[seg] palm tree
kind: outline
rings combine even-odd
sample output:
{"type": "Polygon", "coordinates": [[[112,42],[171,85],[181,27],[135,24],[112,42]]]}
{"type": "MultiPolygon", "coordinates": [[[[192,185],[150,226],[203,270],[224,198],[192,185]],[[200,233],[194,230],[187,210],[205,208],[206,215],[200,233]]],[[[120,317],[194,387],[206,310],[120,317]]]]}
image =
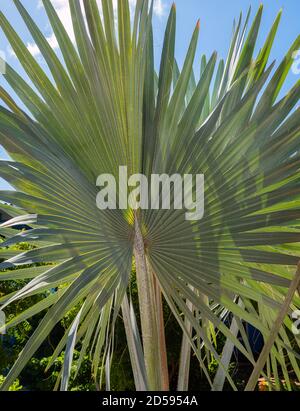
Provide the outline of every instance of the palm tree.
{"type": "Polygon", "coordinates": [[[28,341],[2,386],[3,391],[9,387],[54,327],[72,307],[79,306],[76,317],[55,350],[49,368],[64,349],[65,359],[59,380],[62,390],[67,390],[75,345],[81,350],[76,365],[78,369],[86,352],[91,356],[95,380],[105,377],[108,390],[116,320],[120,312],[125,326],[136,390],[169,390],[169,383],[164,326],[163,305],[167,304],[183,331],[178,390],[188,390],[190,357],[193,352],[213,390],[222,389],[225,379],[236,389],[228,368],[234,346],[247,358],[254,368],[246,389],[254,390],[259,374],[269,379],[283,372],[290,390],[289,367],[300,380],[298,342],[291,334],[291,312],[300,306],[297,264],[300,256],[299,239],[300,184],[299,164],[300,110],[296,107],[300,94],[300,81],[284,96],[280,91],[293,62],[293,53],[300,48],[299,36],[276,69],[268,61],[280,19],[280,12],[261,50],[254,56],[263,8],[259,9],[248,31],[249,13],[244,24],[242,15],[235,26],[227,60],[218,62],[216,53],[201,60],[200,78],[193,70],[199,30],[197,24],[181,71],[175,60],[176,7],[172,6],[166,28],[159,73],[155,72],[152,22],[153,4],[145,0],[138,0],[132,17],[128,0],[119,0],[116,21],[112,0],[102,0],[101,12],[95,0],[85,1],[83,11],[79,0],[69,0],[76,43],[72,42],[49,0],[42,1],[60,48],[62,59],[58,57],[19,0],[13,0],[48,66],[51,76],[46,73],[30,53],[5,16],[0,14],[1,27],[32,84],[28,83],[7,63],[4,78],[23,104],[21,108],[4,88],[0,88],[0,141],[11,157],[12,161],[0,161],[1,176],[13,186],[16,191],[1,191],[1,200],[14,206],[1,204],[13,219],[3,225],[4,248],[20,242],[32,243],[36,248],[13,256],[1,264],[0,281],[17,278],[30,280],[24,288],[1,299],[2,308],[16,301],[57,287],[57,291],[6,324],[9,328],[46,309],[46,314],[28,341]],[[103,172],[118,176],[119,166],[127,166],[130,174],[205,174],[205,217],[200,221],[185,221],[183,210],[99,210],[96,206],[96,178],[103,172]],[[245,329],[245,323],[251,324],[262,333],[266,345],[259,359],[255,361],[245,329]],[[133,263],[135,265],[139,299],[140,326],[128,291],[133,263]],[[212,382],[206,362],[212,355],[219,365],[216,379],[212,382]],[[214,342],[218,334],[227,337],[222,354],[218,351],[214,342]],[[32,228],[16,234],[11,226],[26,224],[32,228]],[[48,263],[35,268],[35,263],[48,263]]]}

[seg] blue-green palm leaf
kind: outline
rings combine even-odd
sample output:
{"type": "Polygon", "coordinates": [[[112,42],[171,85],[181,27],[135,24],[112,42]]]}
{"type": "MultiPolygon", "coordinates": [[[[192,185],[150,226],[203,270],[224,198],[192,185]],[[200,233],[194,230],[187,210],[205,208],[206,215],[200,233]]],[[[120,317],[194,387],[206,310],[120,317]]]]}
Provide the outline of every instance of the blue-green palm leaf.
{"type": "MultiPolygon", "coordinates": [[[[0,108],[0,141],[13,160],[0,162],[0,173],[16,190],[0,192],[0,200],[10,204],[11,220],[3,226],[4,248],[20,242],[34,243],[35,249],[14,255],[1,264],[0,281],[16,278],[31,279],[23,289],[1,300],[6,304],[56,287],[60,290],[11,321],[10,327],[48,307],[48,311],[11,370],[2,388],[7,389],[56,324],[75,305],[82,307],[54,354],[53,361],[66,346],[66,359],[62,372],[62,389],[67,389],[74,347],[80,343],[81,351],[78,366],[87,350],[92,358],[94,374],[110,357],[113,346],[113,330],[121,305],[126,328],[137,331],[134,314],[126,295],[131,273],[135,231],[134,214],[130,211],[100,211],[96,205],[96,178],[102,173],[110,173],[118,177],[118,167],[127,165],[129,173],[205,174],[205,216],[201,221],[187,222],[182,211],[142,211],[139,217],[148,262],[168,304],[182,327],[208,379],[202,346],[221,361],[213,342],[215,332],[223,333],[254,365],[253,356],[245,335],[242,320],[250,323],[267,336],[295,272],[299,257],[300,212],[299,157],[300,119],[299,113],[300,81],[287,94],[279,98],[283,83],[293,62],[293,54],[300,46],[299,36],[273,75],[274,63],[268,63],[280,16],[276,20],[260,53],[254,56],[262,12],[260,8],[249,31],[241,18],[235,28],[227,61],[218,63],[216,54],[202,59],[200,79],[193,70],[199,30],[196,26],[182,70],[177,67],[175,57],[176,9],[172,7],[167,26],[158,76],[155,72],[152,25],[152,6],[145,0],[138,0],[133,17],[127,0],[119,0],[116,25],[112,0],[102,0],[102,15],[95,0],[86,1],[82,11],[79,0],[69,0],[76,42],[73,44],[49,0],[42,0],[64,60],[58,58],[19,0],[13,0],[47,64],[51,76],[37,63],[4,15],[0,13],[0,25],[33,85],[27,83],[7,64],[4,78],[22,102],[21,108],[2,87],[0,96],[4,103],[0,108]],[[244,342],[238,339],[224,320],[230,311],[237,320],[244,342]],[[32,229],[15,235],[10,227],[21,224],[29,225],[32,229]],[[52,264],[30,269],[22,266],[40,262],[52,264]],[[190,334],[187,323],[196,331],[190,334]]],[[[292,322],[287,318],[270,355],[268,374],[276,373],[278,366],[288,375],[282,351],[286,352],[295,373],[300,378],[298,359],[287,330],[292,322]]],[[[137,338],[133,355],[136,387],[148,388],[141,343],[137,338]]],[[[290,310],[300,307],[299,295],[295,296],[290,310]]],[[[225,373],[234,388],[230,375],[225,373]]]]}

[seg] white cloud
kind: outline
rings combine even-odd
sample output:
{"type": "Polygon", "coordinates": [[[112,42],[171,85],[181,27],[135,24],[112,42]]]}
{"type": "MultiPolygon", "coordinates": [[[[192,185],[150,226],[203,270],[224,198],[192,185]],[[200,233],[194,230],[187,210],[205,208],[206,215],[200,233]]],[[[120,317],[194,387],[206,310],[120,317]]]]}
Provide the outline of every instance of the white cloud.
{"type": "Polygon", "coordinates": [[[53,32],[48,38],[47,36],[47,40],[52,48],[55,49],[59,47],[57,40],[53,32]]]}
{"type": "MultiPolygon", "coordinates": [[[[27,43],[27,48],[34,57],[38,56],[40,55],[40,51],[38,47],[35,43],[27,43]]],[[[56,50],[59,46],[56,38],[53,32],[50,36],[46,37],[46,39],[51,47],[56,50]]]]}
{"type": "MultiPolygon", "coordinates": [[[[73,43],[75,42],[75,37],[72,24],[71,14],[69,8],[69,0],[51,0],[53,5],[69,36],[73,43]]],[[[155,0],[154,5],[154,14],[159,17],[161,17],[165,14],[165,10],[166,6],[162,0],[155,0]]],[[[34,43],[28,43],[27,47],[33,56],[39,56],[40,52],[36,44],[34,43]]],[[[46,37],[47,40],[53,49],[57,49],[59,46],[54,34],[53,32],[50,36],[46,37]]],[[[129,0],[130,9],[133,14],[136,3],[136,0],[129,0]]],[[[117,11],[117,0],[113,0],[113,4],[115,15],[116,17],[117,11]]],[[[102,11],[101,0],[97,0],[97,1],[101,15],[102,15],[102,11]]],[[[43,4],[41,0],[38,0],[38,9],[43,8],[43,4]]]]}
{"type": "MultiPolygon", "coordinates": [[[[52,3],[63,25],[72,41],[73,43],[75,40],[75,38],[72,23],[71,15],[69,7],[69,3],[68,0],[52,0],[52,3]]],[[[58,44],[56,44],[56,49],[58,46],[58,44]]]]}
{"type": "Polygon", "coordinates": [[[38,47],[35,43],[27,43],[27,48],[33,56],[36,56],[40,54],[40,51],[38,47]]]}
{"type": "Polygon", "coordinates": [[[8,53],[10,57],[16,57],[16,55],[12,47],[11,46],[10,44],[7,48],[8,53]]]}
{"type": "Polygon", "coordinates": [[[162,17],[165,13],[165,10],[166,6],[163,2],[162,0],[156,0],[154,4],[154,12],[158,17],[162,17]]]}

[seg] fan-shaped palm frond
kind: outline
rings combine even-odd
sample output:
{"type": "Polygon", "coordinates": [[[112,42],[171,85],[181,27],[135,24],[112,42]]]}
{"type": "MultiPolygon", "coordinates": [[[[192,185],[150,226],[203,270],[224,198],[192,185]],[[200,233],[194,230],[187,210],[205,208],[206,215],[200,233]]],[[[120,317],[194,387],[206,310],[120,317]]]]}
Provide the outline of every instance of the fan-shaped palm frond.
{"type": "Polygon", "coordinates": [[[176,8],[172,7],[167,25],[158,76],[155,71],[152,24],[153,5],[146,0],[137,0],[135,11],[131,16],[128,0],[119,0],[116,20],[112,0],[102,0],[101,14],[95,0],[85,1],[82,10],[80,0],[69,0],[76,43],[72,42],[49,0],[42,0],[64,60],[59,59],[19,0],[13,0],[48,65],[46,73],[30,53],[5,16],[0,13],[0,25],[32,84],[28,83],[7,63],[5,79],[23,104],[21,108],[4,89],[0,87],[0,141],[13,160],[0,162],[0,175],[14,187],[15,191],[1,191],[1,201],[14,205],[8,208],[13,218],[3,225],[4,248],[20,242],[34,243],[35,249],[11,256],[0,265],[1,269],[18,268],[0,273],[0,281],[23,278],[31,280],[23,289],[0,300],[4,307],[13,302],[58,287],[58,291],[46,297],[6,325],[11,327],[47,308],[47,312],[7,376],[2,389],[8,388],[56,324],[76,305],[80,307],[73,323],[55,350],[50,367],[61,351],[66,350],[60,389],[67,390],[74,348],[80,346],[79,368],[86,351],[92,357],[94,377],[99,378],[98,369],[106,369],[107,388],[116,319],[121,309],[137,389],[168,389],[168,382],[162,309],[163,296],[183,330],[182,360],[178,388],[187,389],[190,353],[192,349],[212,388],[222,387],[223,377],[236,389],[228,370],[228,347],[236,347],[252,364],[256,365],[243,324],[248,322],[262,332],[266,344],[279,311],[285,320],[275,330],[275,339],[265,352],[260,369],[267,363],[265,373],[268,378],[282,371],[290,388],[288,366],[292,366],[294,372],[300,380],[299,357],[292,342],[288,312],[300,306],[295,273],[300,254],[299,242],[300,188],[299,160],[300,112],[296,107],[300,94],[300,81],[282,98],[281,88],[292,64],[294,51],[300,48],[299,36],[273,74],[274,63],[267,65],[280,18],[279,14],[258,56],[254,56],[262,13],[261,6],[249,31],[249,14],[243,26],[241,17],[235,27],[227,61],[217,63],[217,54],[202,58],[200,78],[193,71],[199,28],[197,23],[182,69],[178,68],[175,57],[176,8]],[[205,174],[205,215],[201,221],[186,221],[183,210],[99,210],[96,205],[96,181],[99,174],[110,173],[118,179],[119,166],[128,166],[128,174],[205,174]],[[133,257],[136,268],[141,319],[141,339],[133,307],[127,295],[133,257]],[[220,365],[217,382],[211,381],[206,360],[212,354],[220,365]],[[228,338],[222,357],[214,343],[216,332],[228,338]],[[10,228],[21,223],[32,228],[15,235],[10,228]],[[52,264],[30,269],[27,264],[42,263],[52,264]],[[291,297],[281,310],[289,288],[291,297]],[[225,320],[231,312],[232,325],[225,320]]]}

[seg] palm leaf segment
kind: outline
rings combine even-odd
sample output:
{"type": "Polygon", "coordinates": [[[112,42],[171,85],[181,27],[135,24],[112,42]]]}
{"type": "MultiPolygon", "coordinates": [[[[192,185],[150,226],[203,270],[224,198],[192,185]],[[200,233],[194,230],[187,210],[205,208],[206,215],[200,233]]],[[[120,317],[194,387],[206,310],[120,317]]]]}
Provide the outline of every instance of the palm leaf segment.
{"type": "MultiPolygon", "coordinates": [[[[264,46],[255,59],[254,53],[262,12],[260,8],[249,31],[240,19],[235,27],[227,61],[216,66],[216,53],[208,61],[202,57],[200,79],[193,71],[199,28],[197,23],[182,70],[178,69],[174,56],[176,21],[175,5],[171,10],[166,30],[159,75],[155,73],[152,26],[152,6],[147,1],[138,0],[133,17],[127,0],[119,0],[116,26],[112,1],[102,0],[102,14],[95,0],[85,1],[83,11],[78,0],[69,1],[76,41],[76,46],[72,43],[49,0],[42,0],[60,48],[64,64],[56,55],[19,0],[13,0],[48,65],[51,77],[46,74],[29,52],[4,15],[0,14],[1,27],[34,87],[28,84],[7,63],[5,79],[28,110],[24,112],[2,87],[0,93],[4,104],[0,109],[0,139],[13,161],[1,161],[0,173],[16,190],[1,192],[1,200],[14,206],[6,206],[13,218],[3,227],[4,247],[21,242],[32,242],[37,248],[14,256],[0,265],[3,270],[14,266],[16,270],[0,273],[0,280],[22,278],[31,280],[22,290],[1,299],[4,305],[59,286],[59,290],[13,320],[8,328],[48,307],[46,314],[10,372],[2,388],[7,389],[55,325],[73,307],[79,303],[80,311],[53,355],[53,361],[67,345],[61,388],[67,388],[74,344],[82,342],[78,368],[87,349],[91,355],[95,375],[101,358],[110,360],[114,324],[129,283],[134,243],[134,215],[129,211],[99,211],[96,206],[96,177],[103,172],[117,176],[119,165],[127,165],[130,173],[205,174],[205,217],[199,222],[186,222],[181,211],[143,211],[139,217],[147,258],[166,300],[183,329],[208,378],[202,349],[203,345],[220,361],[213,342],[214,329],[223,334],[254,364],[253,357],[244,330],[242,319],[255,326],[266,338],[289,286],[299,258],[299,144],[300,122],[299,109],[295,109],[300,93],[300,81],[286,95],[279,98],[282,85],[293,62],[293,52],[300,47],[300,37],[296,40],[271,78],[272,65],[267,65],[280,17],[276,19],[264,46]],[[244,341],[239,341],[223,320],[229,311],[236,320],[244,341]],[[17,224],[29,224],[33,229],[16,235],[8,228],[17,224]],[[22,266],[39,262],[52,263],[48,266],[29,269],[22,266]],[[195,332],[187,331],[187,321],[195,332]]],[[[287,376],[286,356],[300,380],[300,372],[287,330],[292,324],[287,316],[268,360],[268,374],[277,373],[279,366],[287,376]]],[[[144,367],[140,364],[141,386],[147,386],[144,367]]],[[[130,316],[130,326],[135,324],[125,303],[122,313],[130,316]]],[[[300,299],[295,295],[291,308],[300,307],[300,299]]]]}

